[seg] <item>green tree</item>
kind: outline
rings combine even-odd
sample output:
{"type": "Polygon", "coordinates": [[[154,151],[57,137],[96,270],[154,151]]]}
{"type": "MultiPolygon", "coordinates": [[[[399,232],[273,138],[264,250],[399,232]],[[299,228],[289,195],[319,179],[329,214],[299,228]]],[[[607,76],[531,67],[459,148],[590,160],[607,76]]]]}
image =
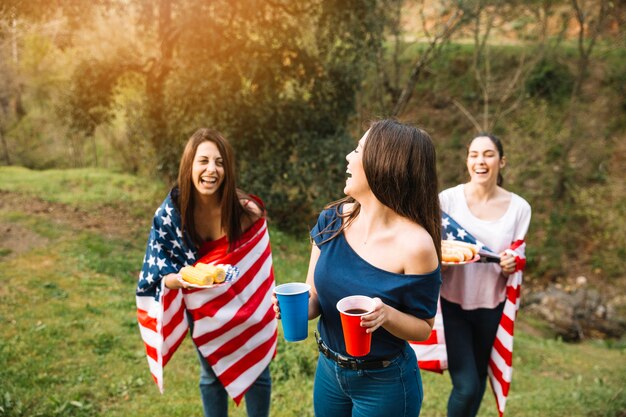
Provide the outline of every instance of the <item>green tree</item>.
{"type": "MultiPolygon", "coordinates": [[[[355,96],[367,67],[381,44],[383,21],[377,18],[381,3],[375,0],[322,0],[300,3],[277,0],[214,1],[188,0],[137,0],[129,3],[99,3],[94,9],[132,16],[124,29],[137,34],[124,44],[111,49],[102,57],[84,57],[76,64],[71,84],[70,94],[63,107],[72,128],[88,137],[93,136],[95,129],[113,117],[116,91],[129,74],[134,74],[135,86],[143,91],[141,122],[144,136],[153,148],[157,170],[168,180],[175,178],[181,148],[187,137],[199,126],[210,126],[220,129],[233,141],[240,162],[242,186],[265,197],[275,219],[286,227],[304,227],[323,202],[340,196],[345,167],[344,156],[353,143],[346,129],[355,107],[355,96]]],[[[125,114],[137,114],[131,109],[124,109],[125,114]]]]}

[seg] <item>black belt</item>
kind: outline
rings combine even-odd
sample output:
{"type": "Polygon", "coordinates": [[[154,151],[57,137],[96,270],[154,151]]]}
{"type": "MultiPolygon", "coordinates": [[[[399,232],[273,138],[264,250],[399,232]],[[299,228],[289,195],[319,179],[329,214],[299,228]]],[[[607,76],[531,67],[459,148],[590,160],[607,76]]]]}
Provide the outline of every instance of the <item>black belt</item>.
{"type": "Polygon", "coordinates": [[[353,370],[369,370],[385,368],[390,365],[392,361],[391,359],[377,360],[365,360],[350,358],[337,353],[331,350],[322,340],[315,331],[315,336],[317,343],[319,352],[336,363],[341,367],[353,370]]]}

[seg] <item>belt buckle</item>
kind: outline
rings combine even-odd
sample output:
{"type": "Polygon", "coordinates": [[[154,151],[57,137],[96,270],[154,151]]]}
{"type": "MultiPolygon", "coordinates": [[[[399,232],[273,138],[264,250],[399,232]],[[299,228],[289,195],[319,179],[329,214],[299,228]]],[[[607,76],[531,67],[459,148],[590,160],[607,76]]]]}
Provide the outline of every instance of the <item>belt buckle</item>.
{"type": "Polygon", "coordinates": [[[337,361],[340,366],[346,368],[353,370],[359,370],[358,364],[357,360],[346,357],[340,354],[337,354],[337,361]]]}

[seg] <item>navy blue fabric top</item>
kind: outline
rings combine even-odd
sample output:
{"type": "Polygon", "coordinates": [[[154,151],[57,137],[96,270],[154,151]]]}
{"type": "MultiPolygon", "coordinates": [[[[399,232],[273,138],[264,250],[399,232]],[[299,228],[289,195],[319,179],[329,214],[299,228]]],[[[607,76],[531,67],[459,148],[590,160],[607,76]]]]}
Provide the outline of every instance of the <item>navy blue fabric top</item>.
{"type": "MultiPolygon", "coordinates": [[[[318,295],[321,313],[318,328],[322,339],[332,350],[347,356],[341,325],[340,315],[336,308],[336,304],[341,298],[352,295],[363,295],[371,297],[379,297],[384,303],[401,311],[422,319],[435,317],[441,281],[440,267],[428,274],[399,274],[383,270],[372,265],[359,256],[347,242],[343,233],[326,242],[322,243],[341,227],[342,220],[337,214],[334,208],[323,210],[310,234],[321,253],[314,272],[314,282],[318,295]]],[[[407,342],[394,336],[381,327],[372,334],[371,354],[360,359],[390,358],[398,354],[404,349],[407,342]]]]}

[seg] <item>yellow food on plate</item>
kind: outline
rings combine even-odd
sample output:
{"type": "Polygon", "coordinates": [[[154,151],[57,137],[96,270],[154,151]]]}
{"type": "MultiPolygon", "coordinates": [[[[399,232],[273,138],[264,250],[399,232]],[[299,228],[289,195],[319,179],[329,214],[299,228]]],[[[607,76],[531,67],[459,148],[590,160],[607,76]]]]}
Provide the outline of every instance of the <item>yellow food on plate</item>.
{"type": "Polygon", "coordinates": [[[465,260],[465,258],[462,251],[459,250],[455,248],[449,247],[443,247],[442,245],[442,261],[445,262],[461,262],[465,260]]]}
{"type": "Polygon", "coordinates": [[[185,281],[192,284],[199,285],[210,285],[214,283],[213,275],[209,272],[193,266],[186,266],[181,269],[180,273],[185,281]]]}
{"type": "Polygon", "coordinates": [[[455,246],[456,247],[465,247],[470,249],[474,254],[474,255],[478,253],[478,247],[476,244],[472,244],[467,242],[452,240],[444,240],[443,239],[442,244],[455,246]]]}
{"type": "Polygon", "coordinates": [[[214,283],[221,283],[225,281],[226,275],[226,270],[221,266],[212,265],[203,263],[196,263],[195,267],[210,274],[212,278],[214,283]]]}
{"type": "Polygon", "coordinates": [[[464,247],[460,246],[462,247],[458,247],[458,250],[461,250],[464,256],[464,261],[468,261],[472,259],[474,256],[474,254],[470,248],[464,247]]]}
{"type": "Polygon", "coordinates": [[[462,262],[472,260],[478,252],[478,248],[476,245],[464,242],[451,240],[442,240],[442,257],[444,262],[462,262]],[[456,259],[459,251],[462,255],[462,259],[458,261],[456,260],[446,260],[446,253],[449,259],[456,259]]]}

